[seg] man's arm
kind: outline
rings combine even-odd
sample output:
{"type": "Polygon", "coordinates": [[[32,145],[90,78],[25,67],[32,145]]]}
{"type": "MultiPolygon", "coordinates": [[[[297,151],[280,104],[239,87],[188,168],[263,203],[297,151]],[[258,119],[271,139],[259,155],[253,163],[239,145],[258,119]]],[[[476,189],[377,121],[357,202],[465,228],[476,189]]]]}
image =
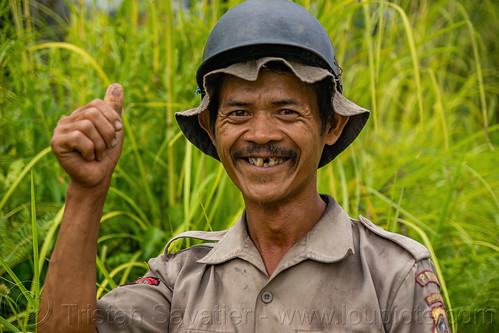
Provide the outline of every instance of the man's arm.
{"type": "Polygon", "coordinates": [[[451,333],[443,298],[439,291],[440,286],[433,263],[428,259],[424,259],[414,264],[396,294],[390,312],[391,318],[385,323],[390,325],[388,332],[407,333],[436,332],[451,333]]]}
{"type": "Polygon", "coordinates": [[[121,111],[123,103],[123,90],[119,84],[112,84],[107,90],[104,100],[95,100],[60,120],[54,132],[51,142],[52,149],[62,166],[71,178],[67,193],[65,210],[58,237],[50,262],[41,299],[38,317],[39,321],[38,332],[95,332],[96,286],[96,260],[99,225],[113,170],[120,156],[123,142],[123,128],[121,120],[121,111]]]}

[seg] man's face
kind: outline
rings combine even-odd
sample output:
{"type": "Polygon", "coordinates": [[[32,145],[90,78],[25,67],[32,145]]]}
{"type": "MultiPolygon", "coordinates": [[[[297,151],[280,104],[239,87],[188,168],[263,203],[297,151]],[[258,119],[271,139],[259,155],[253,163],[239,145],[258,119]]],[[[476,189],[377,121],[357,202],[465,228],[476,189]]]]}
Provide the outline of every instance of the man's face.
{"type": "MultiPolygon", "coordinates": [[[[219,108],[215,126],[215,135],[210,134],[215,145],[220,159],[231,179],[242,192],[244,199],[263,204],[289,200],[308,193],[316,193],[316,181],[317,167],[325,143],[332,144],[331,137],[331,125],[326,126],[326,132],[322,133],[322,125],[318,110],[316,94],[312,86],[302,82],[290,73],[276,73],[264,68],[256,81],[248,81],[229,75],[225,76],[219,90],[219,108]]],[[[206,130],[208,121],[205,116],[202,125],[206,130]]]]}

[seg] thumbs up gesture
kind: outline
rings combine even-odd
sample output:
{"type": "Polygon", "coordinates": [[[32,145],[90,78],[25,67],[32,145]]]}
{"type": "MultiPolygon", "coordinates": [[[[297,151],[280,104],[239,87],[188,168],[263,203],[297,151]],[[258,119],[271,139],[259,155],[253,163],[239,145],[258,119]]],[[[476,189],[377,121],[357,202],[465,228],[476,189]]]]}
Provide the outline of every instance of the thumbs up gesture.
{"type": "Polygon", "coordinates": [[[60,119],[53,133],[51,144],[52,149],[62,167],[69,175],[73,184],[80,187],[89,188],[101,187],[107,191],[112,173],[121,154],[123,139],[123,128],[121,117],[123,102],[123,90],[120,84],[114,83],[107,88],[104,100],[97,99],[76,110],[69,116],[60,119]]]}

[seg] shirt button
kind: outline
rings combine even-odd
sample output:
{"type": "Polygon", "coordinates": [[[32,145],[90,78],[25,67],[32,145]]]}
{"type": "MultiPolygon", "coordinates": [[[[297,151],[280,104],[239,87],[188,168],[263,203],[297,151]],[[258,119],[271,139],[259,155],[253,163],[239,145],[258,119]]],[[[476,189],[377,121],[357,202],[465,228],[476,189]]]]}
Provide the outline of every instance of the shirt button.
{"type": "Polygon", "coordinates": [[[267,291],[261,295],[261,299],[263,303],[267,304],[273,301],[273,296],[271,292],[267,291]]]}

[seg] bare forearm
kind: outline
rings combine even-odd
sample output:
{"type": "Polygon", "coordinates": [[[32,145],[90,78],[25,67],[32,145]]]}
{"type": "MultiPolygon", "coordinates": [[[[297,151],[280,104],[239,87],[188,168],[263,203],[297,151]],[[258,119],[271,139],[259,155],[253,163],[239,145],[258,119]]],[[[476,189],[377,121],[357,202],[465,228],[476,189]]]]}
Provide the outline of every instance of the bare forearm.
{"type": "Polygon", "coordinates": [[[50,263],[40,303],[39,319],[41,323],[38,332],[95,332],[96,289],[96,259],[99,224],[108,187],[98,190],[92,190],[83,188],[70,184],[67,195],[66,206],[58,238],[50,263]]]}
{"type": "Polygon", "coordinates": [[[96,298],[96,259],[99,225],[112,174],[121,154],[124,134],[121,119],[121,114],[123,103],[123,90],[120,84],[114,83],[107,88],[104,100],[97,99],[74,111],[70,115],[59,119],[51,140],[51,147],[60,164],[70,177],[71,181],[67,191],[66,206],[57,241],[48,269],[39,309],[39,332],[95,332],[96,298]]]}

